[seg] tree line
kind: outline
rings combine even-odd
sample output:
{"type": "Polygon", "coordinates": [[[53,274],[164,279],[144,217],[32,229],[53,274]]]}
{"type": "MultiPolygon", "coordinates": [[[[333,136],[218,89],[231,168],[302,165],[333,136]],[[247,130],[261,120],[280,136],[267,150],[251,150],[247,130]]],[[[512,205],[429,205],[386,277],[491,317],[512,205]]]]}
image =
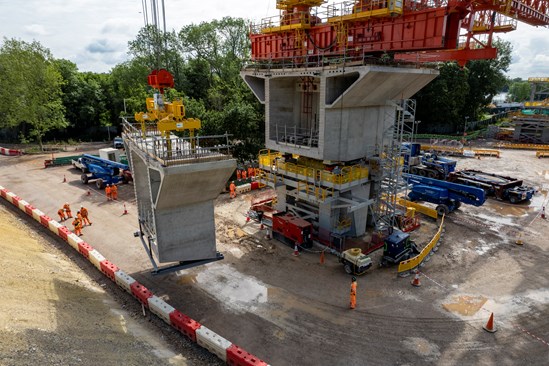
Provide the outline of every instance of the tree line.
{"type": "MultiPolygon", "coordinates": [[[[243,18],[227,18],[185,26],[178,31],[160,32],[154,27],[144,27],[129,44],[129,60],[117,65],[108,73],[81,72],[72,61],[54,58],[50,51],[37,42],[26,42],[15,39],[4,39],[0,49],[0,140],[7,142],[36,142],[40,144],[55,139],[106,139],[106,129],[112,126],[119,128],[122,116],[145,110],[145,99],[153,93],[147,82],[147,76],[152,69],[166,68],[174,75],[175,86],[167,96],[183,98],[188,117],[199,118],[202,122],[202,135],[230,133],[236,143],[235,156],[242,160],[253,158],[264,145],[264,108],[256,99],[240,77],[239,72],[250,57],[249,24],[243,18]]],[[[417,103],[416,119],[421,120],[420,132],[458,132],[462,127],[465,115],[472,120],[481,115],[483,109],[508,82],[504,74],[510,65],[511,51],[510,43],[498,41],[499,55],[496,60],[469,61],[464,69],[451,62],[437,64],[441,75],[415,96],[417,103]]]]}

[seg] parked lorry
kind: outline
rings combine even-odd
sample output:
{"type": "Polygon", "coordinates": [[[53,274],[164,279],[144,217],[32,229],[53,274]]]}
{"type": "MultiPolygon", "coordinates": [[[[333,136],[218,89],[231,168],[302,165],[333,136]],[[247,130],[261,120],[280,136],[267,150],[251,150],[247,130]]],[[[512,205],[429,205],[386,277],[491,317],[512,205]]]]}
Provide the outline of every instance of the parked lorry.
{"type": "Polygon", "coordinates": [[[457,183],[464,185],[477,187],[483,190],[487,196],[492,196],[499,200],[507,200],[511,203],[515,204],[526,200],[530,200],[535,192],[534,187],[523,186],[523,181],[518,179],[502,175],[494,174],[476,170],[460,170],[449,174],[448,181],[457,183]]]}
{"type": "Polygon", "coordinates": [[[460,207],[462,203],[478,206],[483,205],[486,199],[484,190],[479,188],[440,180],[415,175],[405,174],[403,175],[410,187],[410,191],[407,197],[412,201],[423,201],[433,203],[437,205],[436,209],[438,214],[441,216],[452,212],[460,207]]]}
{"type": "Polygon", "coordinates": [[[111,184],[126,183],[133,180],[131,172],[128,165],[91,155],[85,154],[78,159],[80,164],[82,165],[82,171],[81,180],[83,184],[87,184],[91,181],[94,180],[98,189],[103,189],[106,184],[111,184]]]}

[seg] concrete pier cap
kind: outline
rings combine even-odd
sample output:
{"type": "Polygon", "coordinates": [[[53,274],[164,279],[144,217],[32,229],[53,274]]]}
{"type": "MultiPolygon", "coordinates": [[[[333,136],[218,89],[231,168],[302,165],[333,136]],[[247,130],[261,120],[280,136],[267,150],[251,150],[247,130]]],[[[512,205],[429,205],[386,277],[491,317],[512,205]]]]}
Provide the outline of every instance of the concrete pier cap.
{"type": "Polygon", "coordinates": [[[363,65],[347,66],[339,66],[299,69],[252,69],[242,71],[241,76],[261,103],[265,104],[266,118],[266,148],[296,154],[320,160],[341,161],[349,161],[366,157],[372,146],[381,143],[383,131],[394,122],[395,106],[387,102],[393,100],[408,99],[439,75],[439,71],[429,68],[396,67],[373,65],[363,65]]]}

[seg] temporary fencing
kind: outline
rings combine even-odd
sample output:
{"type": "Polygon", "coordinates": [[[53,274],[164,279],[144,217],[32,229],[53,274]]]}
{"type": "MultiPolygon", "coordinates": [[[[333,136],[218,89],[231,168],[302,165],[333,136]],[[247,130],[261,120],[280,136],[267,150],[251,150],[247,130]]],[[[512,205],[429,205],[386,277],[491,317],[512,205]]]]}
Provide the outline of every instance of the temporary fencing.
{"type": "Polygon", "coordinates": [[[63,225],[52,219],[44,213],[5,188],[0,185],[0,196],[28,215],[61,238],[86,258],[100,271],[108,278],[137,299],[143,306],[180,332],[230,365],[237,366],[268,366],[268,364],[229,341],[171,306],[117,266],[105,258],[102,254],[63,225]]]}

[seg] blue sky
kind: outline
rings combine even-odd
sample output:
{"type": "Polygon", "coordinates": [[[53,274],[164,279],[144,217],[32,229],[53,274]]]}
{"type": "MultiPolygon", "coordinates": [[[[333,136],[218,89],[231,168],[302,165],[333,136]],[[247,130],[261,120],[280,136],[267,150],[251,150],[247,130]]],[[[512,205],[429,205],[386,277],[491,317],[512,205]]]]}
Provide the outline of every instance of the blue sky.
{"type": "MultiPolygon", "coordinates": [[[[135,38],[138,31],[144,24],[141,0],[28,0],[22,1],[0,0],[0,12],[2,19],[0,23],[0,33],[2,37],[22,39],[29,42],[35,39],[52,51],[54,57],[68,59],[76,63],[81,71],[107,72],[115,65],[127,59],[127,42],[135,38]]],[[[258,21],[262,18],[277,15],[276,0],[165,0],[167,28],[179,30],[182,26],[220,18],[224,16],[241,17],[258,21]]],[[[549,76],[549,28],[536,28],[519,23],[518,29],[513,32],[501,35],[502,39],[510,41],[513,46],[513,62],[508,74],[510,77],[549,76]]]]}

